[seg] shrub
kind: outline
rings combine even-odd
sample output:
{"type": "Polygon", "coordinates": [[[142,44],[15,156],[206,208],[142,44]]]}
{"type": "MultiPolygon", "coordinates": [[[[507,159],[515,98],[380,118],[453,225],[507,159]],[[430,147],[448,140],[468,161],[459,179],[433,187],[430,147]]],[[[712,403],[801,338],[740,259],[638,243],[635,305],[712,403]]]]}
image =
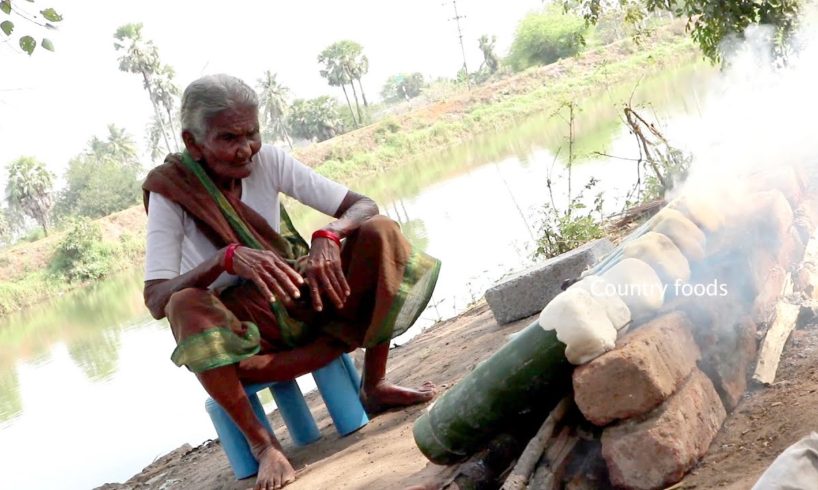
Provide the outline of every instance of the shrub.
{"type": "Polygon", "coordinates": [[[584,45],[588,28],[581,17],[563,13],[558,7],[552,6],[544,12],[530,14],[523,19],[518,27],[506,62],[515,70],[519,71],[535,65],[542,65],[549,64],[559,59],[572,56],[579,52],[584,45]]]}
{"type": "Polygon", "coordinates": [[[104,276],[110,272],[114,254],[112,250],[102,243],[102,233],[99,225],[85,218],[80,218],[73,221],[65,235],[57,246],[51,262],[52,273],[63,276],[72,281],[97,279],[104,276]]]}

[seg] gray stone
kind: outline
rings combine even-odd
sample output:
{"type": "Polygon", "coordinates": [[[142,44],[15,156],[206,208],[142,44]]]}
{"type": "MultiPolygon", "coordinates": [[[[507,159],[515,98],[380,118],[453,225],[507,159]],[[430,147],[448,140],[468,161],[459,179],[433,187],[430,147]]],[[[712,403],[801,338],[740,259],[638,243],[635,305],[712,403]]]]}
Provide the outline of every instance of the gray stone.
{"type": "Polygon", "coordinates": [[[614,249],[613,244],[607,239],[598,239],[518,273],[486,291],[485,297],[498,324],[505,324],[538,313],[556,296],[561,292],[563,281],[579,278],[580,274],[614,249]]]}

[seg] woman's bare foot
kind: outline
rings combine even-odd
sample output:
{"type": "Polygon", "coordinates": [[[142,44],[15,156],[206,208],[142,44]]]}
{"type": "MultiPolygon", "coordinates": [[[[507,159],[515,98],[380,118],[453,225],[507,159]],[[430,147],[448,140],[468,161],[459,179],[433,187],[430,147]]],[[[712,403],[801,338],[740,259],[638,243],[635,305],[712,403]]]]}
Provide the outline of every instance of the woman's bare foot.
{"type": "Polygon", "coordinates": [[[361,394],[361,400],[367,412],[371,415],[373,415],[393,407],[406,406],[428,402],[437,394],[437,389],[435,385],[428,381],[417,389],[407,388],[392,384],[383,380],[371,387],[364,387],[361,394]]]}
{"type": "Polygon", "coordinates": [[[295,480],[295,471],[282,451],[280,447],[270,446],[258,455],[259,467],[256,481],[255,490],[273,490],[282,488],[289,483],[295,480]]]}

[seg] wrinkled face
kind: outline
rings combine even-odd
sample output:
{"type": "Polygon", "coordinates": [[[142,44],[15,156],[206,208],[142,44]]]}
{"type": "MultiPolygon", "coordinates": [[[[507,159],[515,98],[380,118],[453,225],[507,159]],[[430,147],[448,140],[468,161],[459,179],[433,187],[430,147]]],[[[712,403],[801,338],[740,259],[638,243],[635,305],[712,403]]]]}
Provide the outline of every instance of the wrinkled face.
{"type": "Polygon", "coordinates": [[[252,168],[251,159],[261,148],[261,140],[259,128],[258,111],[256,107],[242,107],[224,111],[211,118],[209,122],[206,134],[202,140],[197,140],[189,133],[185,132],[183,136],[188,150],[193,158],[204,163],[214,178],[221,179],[242,179],[250,175],[252,168]]]}

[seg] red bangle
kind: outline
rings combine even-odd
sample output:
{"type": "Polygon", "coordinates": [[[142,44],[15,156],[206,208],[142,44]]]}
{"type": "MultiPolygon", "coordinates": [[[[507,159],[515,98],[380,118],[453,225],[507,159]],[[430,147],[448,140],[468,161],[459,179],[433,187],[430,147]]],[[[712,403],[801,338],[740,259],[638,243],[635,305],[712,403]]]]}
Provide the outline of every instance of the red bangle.
{"type": "Polygon", "coordinates": [[[224,255],[223,267],[228,274],[235,275],[235,272],[233,268],[233,260],[236,249],[241,245],[237,243],[230,243],[226,248],[224,255]]]}
{"type": "Polygon", "coordinates": [[[315,231],[312,235],[313,242],[317,238],[324,238],[329,239],[333,241],[337,244],[340,249],[341,245],[341,239],[340,235],[332,231],[327,230],[323,229],[320,229],[315,231]]]}

